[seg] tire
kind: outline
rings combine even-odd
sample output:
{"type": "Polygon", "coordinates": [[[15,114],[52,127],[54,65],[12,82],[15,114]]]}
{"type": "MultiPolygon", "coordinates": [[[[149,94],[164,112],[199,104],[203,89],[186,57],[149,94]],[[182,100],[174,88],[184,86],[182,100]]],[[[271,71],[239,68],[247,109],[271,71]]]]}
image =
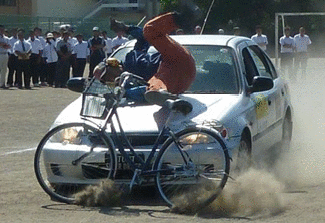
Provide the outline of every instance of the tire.
{"type": "Polygon", "coordinates": [[[287,114],[284,119],[283,121],[282,138],[282,142],[281,142],[283,149],[288,148],[290,147],[291,139],[292,139],[293,125],[291,118],[291,116],[287,114]]]}
{"type": "Polygon", "coordinates": [[[243,132],[241,136],[241,138],[238,149],[235,156],[233,156],[233,160],[236,161],[233,163],[234,167],[232,175],[237,176],[239,175],[250,168],[252,166],[251,147],[251,142],[248,135],[244,132],[243,132]]]}
{"type": "Polygon", "coordinates": [[[162,197],[167,203],[168,206],[174,208],[179,212],[196,212],[211,203],[221,192],[227,181],[230,167],[230,160],[228,151],[223,141],[216,131],[205,128],[193,127],[184,130],[176,134],[177,139],[184,149],[182,149],[186,162],[185,162],[180,151],[172,138],[167,139],[158,154],[154,167],[157,172],[156,179],[155,178],[157,188],[162,197]],[[180,201],[185,198],[188,205],[184,209],[180,208],[180,201]]]}
{"type": "Polygon", "coordinates": [[[98,184],[101,180],[111,178],[114,176],[116,168],[116,157],[113,145],[109,138],[103,134],[99,134],[96,128],[83,123],[68,123],[56,127],[49,131],[42,139],[37,148],[34,159],[34,169],[38,182],[47,194],[54,200],[70,204],[75,202],[75,193],[79,192],[86,186],[90,184],[98,184]],[[93,146],[93,153],[87,154],[93,146]],[[76,160],[80,157],[80,161],[76,160]]]}

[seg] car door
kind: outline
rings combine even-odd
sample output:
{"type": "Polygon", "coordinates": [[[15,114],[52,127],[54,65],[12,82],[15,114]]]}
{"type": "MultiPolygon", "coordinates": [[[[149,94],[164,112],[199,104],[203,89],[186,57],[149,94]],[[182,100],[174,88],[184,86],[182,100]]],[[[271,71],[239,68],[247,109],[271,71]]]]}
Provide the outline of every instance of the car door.
{"type": "Polygon", "coordinates": [[[274,83],[274,87],[267,91],[251,93],[250,96],[251,100],[255,103],[255,107],[257,130],[257,134],[253,138],[253,140],[268,147],[277,141],[278,134],[275,130],[278,121],[277,116],[278,110],[280,106],[280,101],[281,97],[279,88],[276,81],[277,75],[272,66],[270,66],[270,62],[265,54],[258,46],[254,45],[249,45],[243,49],[243,56],[245,61],[245,65],[246,69],[250,69],[250,71],[247,71],[247,84],[251,86],[254,76],[260,76],[267,77],[272,79],[274,83]]]}

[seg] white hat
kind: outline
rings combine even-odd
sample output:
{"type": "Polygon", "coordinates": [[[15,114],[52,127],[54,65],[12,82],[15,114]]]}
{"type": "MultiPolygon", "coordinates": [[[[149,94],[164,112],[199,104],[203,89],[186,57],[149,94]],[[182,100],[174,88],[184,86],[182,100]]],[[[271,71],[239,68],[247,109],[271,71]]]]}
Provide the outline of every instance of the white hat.
{"type": "Polygon", "coordinates": [[[93,27],[93,31],[99,31],[99,27],[93,27]]]}
{"type": "Polygon", "coordinates": [[[224,30],[223,29],[219,29],[218,32],[220,34],[224,34],[224,30]]]}
{"type": "Polygon", "coordinates": [[[48,33],[46,37],[47,38],[54,38],[54,35],[52,33],[48,33]]]}

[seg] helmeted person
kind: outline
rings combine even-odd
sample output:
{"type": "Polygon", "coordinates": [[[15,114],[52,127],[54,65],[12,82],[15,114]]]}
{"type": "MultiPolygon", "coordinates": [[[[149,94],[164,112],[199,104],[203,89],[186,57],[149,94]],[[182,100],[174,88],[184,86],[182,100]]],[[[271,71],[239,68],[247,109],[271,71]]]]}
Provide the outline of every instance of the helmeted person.
{"type": "MultiPolygon", "coordinates": [[[[175,12],[171,12],[156,17],[146,23],[143,29],[133,26],[127,26],[114,20],[111,21],[111,28],[117,30],[121,29],[136,38],[137,41],[133,51],[125,57],[127,57],[123,68],[128,71],[143,77],[148,83],[147,91],[158,91],[162,89],[174,94],[178,94],[182,93],[189,88],[195,78],[196,70],[194,58],[189,51],[169,36],[169,34],[181,27],[185,19],[181,14],[175,12]],[[147,52],[151,44],[153,46],[159,51],[153,55],[149,55],[147,52]],[[129,60],[127,59],[130,54],[133,60],[129,60]],[[141,60],[137,60],[137,58],[142,58],[141,60]]],[[[108,72],[99,77],[105,81],[112,81],[116,77],[108,72]]]]}

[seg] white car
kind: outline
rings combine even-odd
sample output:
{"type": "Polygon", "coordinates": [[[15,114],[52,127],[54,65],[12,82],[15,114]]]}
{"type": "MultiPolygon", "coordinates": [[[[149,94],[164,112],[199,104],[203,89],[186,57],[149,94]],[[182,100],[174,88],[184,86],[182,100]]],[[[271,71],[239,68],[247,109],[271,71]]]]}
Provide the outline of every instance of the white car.
{"type": "MultiPolygon", "coordinates": [[[[240,154],[246,154],[254,161],[258,162],[267,148],[284,141],[290,141],[292,132],[292,126],[293,110],[291,105],[288,86],[279,75],[267,54],[248,38],[235,36],[219,35],[185,35],[171,37],[183,45],[191,52],[195,59],[197,72],[195,81],[189,89],[178,97],[188,100],[193,106],[193,111],[188,115],[175,120],[173,130],[177,131],[194,124],[207,125],[217,130],[224,139],[233,162],[230,169],[234,169],[239,166],[238,161],[244,160],[240,154]]],[[[157,105],[132,105],[120,107],[118,111],[124,130],[133,145],[145,158],[149,153],[159,130],[159,124],[155,118],[155,114],[162,108],[157,105]]],[[[83,122],[80,115],[82,96],[65,108],[53,123],[52,128],[63,123],[76,122],[83,122]]],[[[130,173],[124,159],[118,158],[116,180],[130,180],[134,174],[130,173]]],[[[133,49],[135,39],[116,50],[112,56],[123,62],[126,54],[133,49]]],[[[70,179],[76,179],[82,175],[82,169],[70,172],[70,179]],[[79,175],[74,178],[73,174],[79,175]]],[[[63,159],[68,154],[57,154],[63,151],[59,149],[51,149],[52,154],[63,159]]],[[[152,46],[148,52],[156,52],[152,46]]],[[[93,119],[94,123],[101,121],[93,119]]]]}

